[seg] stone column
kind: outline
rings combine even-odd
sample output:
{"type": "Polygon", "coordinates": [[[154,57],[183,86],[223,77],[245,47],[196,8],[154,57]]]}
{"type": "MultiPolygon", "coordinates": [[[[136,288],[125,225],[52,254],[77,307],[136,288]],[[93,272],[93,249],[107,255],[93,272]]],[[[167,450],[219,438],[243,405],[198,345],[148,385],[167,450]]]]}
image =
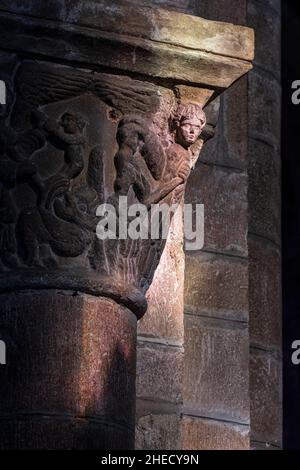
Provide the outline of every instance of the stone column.
{"type": "Polygon", "coordinates": [[[7,104],[1,107],[0,238],[1,265],[0,282],[0,333],[7,346],[7,365],[0,368],[0,448],[128,449],[134,446],[136,324],[147,309],[146,295],[165,246],[165,239],[99,239],[99,224],[105,213],[96,209],[105,203],[115,210],[117,233],[121,233],[120,202],[144,204],[144,221],[148,221],[151,204],[181,204],[187,179],[205,141],[211,134],[202,108],[251,68],[253,53],[252,30],[208,21],[158,9],[140,8],[126,1],[73,2],[63,7],[60,1],[49,1],[42,6],[34,1],[12,3],[2,0],[0,17],[1,39],[0,78],[6,82],[7,104]]]}
{"type": "Polygon", "coordinates": [[[256,52],[255,67],[248,77],[249,123],[248,145],[249,161],[248,171],[249,177],[249,227],[248,238],[249,260],[249,301],[250,323],[250,371],[251,431],[252,449],[277,449],[282,447],[282,344],[281,293],[282,289],[281,276],[281,56],[281,1],[271,0],[265,4],[255,0],[248,0],[248,25],[256,29],[256,52]],[[265,48],[266,42],[270,44],[268,54],[265,48]]]}
{"type": "MultiPolygon", "coordinates": [[[[204,148],[195,170],[189,180],[186,193],[186,202],[201,201],[205,204],[205,243],[202,251],[186,253],[185,285],[185,368],[183,422],[183,447],[191,449],[220,450],[245,450],[250,448],[249,347],[249,326],[248,251],[247,245],[248,215],[247,139],[249,129],[247,115],[247,76],[237,82],[221,96],[219,117],[214,136],[204,148]]],[[[246,24],[246,0],[230,1],[204,0],[196,4],[195,13],[214,20],[227,21],[239,24],[246,24]]]]}

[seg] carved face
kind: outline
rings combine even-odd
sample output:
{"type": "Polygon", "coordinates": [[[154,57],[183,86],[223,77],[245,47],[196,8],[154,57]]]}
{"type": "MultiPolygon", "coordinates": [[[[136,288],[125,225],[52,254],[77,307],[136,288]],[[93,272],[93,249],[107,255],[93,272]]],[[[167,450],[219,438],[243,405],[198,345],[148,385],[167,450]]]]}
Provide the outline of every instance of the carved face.
{"type": "Polygon", "coordinates": [[[194,144],[200,135],[203,128],[202,122],[196,117],[192,118],[184,119],[181,121],[180,125],[177,130],[176,139],[177,142],[186,148],[194,144]]]}
{"type": "Polygon", "coordinates": [[[67,113],[63,115],[61,120],[62,124],[63,127],[66,133],[70,134],[74,134],[79,131],[78,124],[75,116],[69,113],[67,113]]]}

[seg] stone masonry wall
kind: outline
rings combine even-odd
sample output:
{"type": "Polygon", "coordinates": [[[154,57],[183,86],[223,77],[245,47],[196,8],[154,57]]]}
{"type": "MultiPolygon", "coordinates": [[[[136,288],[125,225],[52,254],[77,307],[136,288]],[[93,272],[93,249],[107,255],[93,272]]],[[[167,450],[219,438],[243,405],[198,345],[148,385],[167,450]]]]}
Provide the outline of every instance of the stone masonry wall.
{"type": "MultiPolygon", "coordinates": [[[[190,449],[249,449],[250,424],[249,403],[249,341],[248,262],[247,234],[248,228],[247,179],[247,132],[248,128],[247,105],[247,79],[243,78],[221,97],[220,115],[215,136],[205,147],[198,165],[189,183],[186,200],[203,203],[205,208],[205,245],[202,251],[186,253],[185,289],[185,367],[182,447],[190,449]]],[[[229,2],[199,2],[197,12],[200,16],[242,24],[246,22],[246,2],[240,1],[238,6],[229,2]]]]}
{"type": "Polygon", "coordinates": [[[226,21],[254,28],[256,37],[256,56],[254,69],[249,76],[236,83],[221,97],[220,114],[215,137],[207,143],[187,187],[186,202],[199,202],[205,204],[205,246],[200,252],[186,252],[184,260],[180,237],[170,240],[149,295],[149,310],[139,326],[138,372],[137,389],[137,448],[154,449],[238,449],[279,447],[281,443],[281,350],[280,241],[280,0],[198,1],[144,0],[144,4],[178,10],[215,20],[226,21]]]}
{"type": "Polygon", "coordinates": [[[281,29],[280,0],[249,0],[247,16],[249,26],[256,30],[256,49],[254,69],[249,75],[248,106],[249,127],[248,140],[248,161],[249,189],[248,195],[249,211],[249,231],[248,236],[249,258],[250,359],[251,436],[253,448],[276,448],[281,446],[282,421],[281,348],[281,260],[280,205],[280,107],[281,98],[280,77],[280,33],[281,29]]]}
{"type": "MultiPolygon", "coordinates": [[[[281,108],[280,81],[281,19],[280,0],[250,0],[235,2],[209,2],[209,6],[199,1],[199,14],[205,17],[205,9],[210,9],[206,18],[244,24],[254,29],[256,41],[254,69],[245,80],[248,84],[246,107],[231,109],[231,116],[225,111],[224,121],[238,131],[242,120],[248,127],[247,132],[248,136],[246,154],[248,181],[248,271],[249,328],[250,338],[250,435],[253,448],[276,448],[281,446],[282,419],[281,348],[281,258],[280,221],[280,124],[281,108]]],[[[227,102],[235,91],[233,87],[222,96],[223,103],[227,102]]],[[[223,139],[221,146],[226,153],[225,135],[221,124],[219,128],[223,139]]],[[[245,100],[246,90],[242,91],[242,82],[235,86],[241,90],[241,104],[245,100]]],[[[229,137],[231,146],[237,137],[238,133],[229,137]]]]}

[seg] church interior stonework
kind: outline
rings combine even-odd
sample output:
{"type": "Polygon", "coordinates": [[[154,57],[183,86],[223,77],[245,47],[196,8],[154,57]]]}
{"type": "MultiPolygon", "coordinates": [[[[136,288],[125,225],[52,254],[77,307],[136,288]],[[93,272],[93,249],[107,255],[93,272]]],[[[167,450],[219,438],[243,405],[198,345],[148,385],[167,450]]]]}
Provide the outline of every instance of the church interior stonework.
{"type": "Polygon", "coordinates": [[[282,449],[281,196],[281,1],[275,0],[49,0],[0,0],[0,83],[6,85],[0,101],[0,339],[0,449],[153,450],[272,450],[282,449]],[[163,212],[169,214],[166,228],[163,212]],[[153,237],[154,219],[158,229],[153,237]]]}

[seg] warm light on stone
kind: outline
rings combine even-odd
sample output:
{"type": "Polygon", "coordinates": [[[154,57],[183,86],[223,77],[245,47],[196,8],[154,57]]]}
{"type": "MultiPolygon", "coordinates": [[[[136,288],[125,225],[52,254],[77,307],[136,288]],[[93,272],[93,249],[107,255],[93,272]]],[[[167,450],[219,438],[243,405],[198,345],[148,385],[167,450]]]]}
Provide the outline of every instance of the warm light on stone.
{"type": "MultiPolygon", "coordinates": [[[[2,326],[8,329],[11,344],[15,345],[7,366],[0,369],[1,415],[0,448],[35,448],[126,449],[134,447],[136,356],[136,323],[147,311],[147,297],[151,302],[148,316],[140,324],[137,390],[139,413],[145,401],[156,396],[181,405],[184,375],[182,226],[173,222],[168,240],[99,239],[96,235],[98,205],[108,203],[117,209],[120,196],[127,198],[128,203],[143,203],[149,212],[152,204],[182,204],[188,179],[203,146],[213,136],[218,114],[218,95],[250,70],[253,57],[253,33],[251,29],[167,11],[133,6],[126,2],[105,1],[69,2],[65,8],[32,1],[26,3],[2,1],[0,14],[1,44],[5,51],[0,53],[1,73],[7,74],[10,96],[2,123],[0,188],[2,199],[0,281],[2,326]],[[149,340],[161,327],[175,348],[164,354],[149,340]],[[162,295],[173,294],[164,319],[162,295]]],[[[229,356],[242,348],[243,333],[228,336],[229,356]]],[[[220,395],[229,384],[223,379],[220,395]]],[[[219,334],[217,328],[213,333],[217,343],[219,334]]],[[[241,409],[242,420],[248,414],[241,409]]]]}

